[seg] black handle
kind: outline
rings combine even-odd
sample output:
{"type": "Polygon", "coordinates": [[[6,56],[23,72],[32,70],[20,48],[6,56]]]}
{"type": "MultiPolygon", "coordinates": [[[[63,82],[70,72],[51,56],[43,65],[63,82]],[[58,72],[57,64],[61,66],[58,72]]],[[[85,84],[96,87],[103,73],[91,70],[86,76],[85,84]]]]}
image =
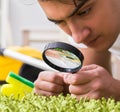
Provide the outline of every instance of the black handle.
{"type": "Polygon", "coordinates": [[[0,48],[0,55],[4,55],[4,53],[3,53],[5,49],[6,48],[0,48]]]}

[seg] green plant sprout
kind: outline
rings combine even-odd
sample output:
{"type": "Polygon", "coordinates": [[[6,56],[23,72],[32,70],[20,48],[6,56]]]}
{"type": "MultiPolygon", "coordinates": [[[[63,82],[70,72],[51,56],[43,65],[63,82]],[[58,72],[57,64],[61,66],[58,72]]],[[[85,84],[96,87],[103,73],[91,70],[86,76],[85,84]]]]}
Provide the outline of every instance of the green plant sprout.
{"type": "Polygon", "coordinates": [[[70,94],[65,95],[67,96],[63,96],[63,94],[61,94],[57,96],[47,96],[35,95],[33,92],[34,84],[31,82],[17,75],[12,72],[11,71],[6,80],[9,84],[5,84],[1,86],[0,99],[0,112],[120,112],[120,101],[114,101],[116,100],[112,98],[106,99],[104,98],[96,100],[97,99],[92,99],[88,100],[84,98],[82,98],[79,100],[78,100],[70,95],[70,94]],[[18,99],[18,94],[19,96],[20,99],[18,99]],[[25,94],[26,93],[28,94],[25,94]]]}
{"type": "Polygon", "coordinates": [[[2,94],[2,96],[0,93],[0,112],[120,112],[120,101],[116,102],[115,101],[115,100],[111,98],[107,99],[104,98],[97,100],[94,99],[88,100],[82,98],[78,101],[77,99],[72,97],[68,94],[67,96],[63,96],[61,93],[59,96],[52,96],[48,97],[44,96],[38,96],[32,93],[28,94],[27,94],[20,100],[15,99],[11,96],[12,97],[8,97],[2,94]]]}

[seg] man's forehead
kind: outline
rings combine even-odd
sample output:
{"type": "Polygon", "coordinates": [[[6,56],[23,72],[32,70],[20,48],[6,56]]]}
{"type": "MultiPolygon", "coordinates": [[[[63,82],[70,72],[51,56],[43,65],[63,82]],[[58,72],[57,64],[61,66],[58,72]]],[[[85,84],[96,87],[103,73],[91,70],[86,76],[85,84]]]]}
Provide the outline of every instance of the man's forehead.
{"type": "MultiPolygon", "coordinates": [[[[64,18],[67,18],[72,16],[75,15],[75,14],[82,6],[85,5],[89,0],[76,0],[80,2],[77,2],[78,4],[76,4],[77,5],[71,8],[68,8],[68,10],[69,10],[68,13],[62,13],[62,15],[61,15],[62,19],[56,19],[54,18],[53,14],[52,17],[51,16],[48,16],[48,19],[53,22],[57,22],[57,21],[63,21],[64,18]],[[71,9],[70,11],[69,9],[71,9]]],[[[68,0],[64,0],[64,1],[62,0],[60,0],[67,4],[65,1],[68,1],[68,0]]],[[[72,1],[72,0],[69,0],[69,3],[70,3],[70,1],[72,1]]],[[[75,3],[74,4],[75,5],[75,3]]],[[[55,1],[55,0],[54,0],[55,1]]],[[[72,3],[72,2],[71,2],[72,3]]],[[[51,11],[50,11],[51,12],[51,11]]]]}

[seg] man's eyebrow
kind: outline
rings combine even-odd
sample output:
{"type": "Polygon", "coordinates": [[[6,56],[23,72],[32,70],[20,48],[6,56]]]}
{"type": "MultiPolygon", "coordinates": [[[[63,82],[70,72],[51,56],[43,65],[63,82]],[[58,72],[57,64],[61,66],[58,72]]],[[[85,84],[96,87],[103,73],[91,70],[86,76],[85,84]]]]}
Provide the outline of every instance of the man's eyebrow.
{"type": "Polygon", "coordinates": [[[89,0],[81,0],[81,1],[76,7],[73,11],[68,17],[70,17],[76,14],[77,11],[86,4],[89,0]]]}
{"type": "MultiPolygon", "coordinates": [[[[76,7],[73,11],[68,17],[70,17],[76,14],[77,11],[86,4],[89,0],[81,0],[81,1],[76,7]]],[[[60,23],[64,20],[57,20],[48,18],[49,21],[56,23],[60,23]]]]}

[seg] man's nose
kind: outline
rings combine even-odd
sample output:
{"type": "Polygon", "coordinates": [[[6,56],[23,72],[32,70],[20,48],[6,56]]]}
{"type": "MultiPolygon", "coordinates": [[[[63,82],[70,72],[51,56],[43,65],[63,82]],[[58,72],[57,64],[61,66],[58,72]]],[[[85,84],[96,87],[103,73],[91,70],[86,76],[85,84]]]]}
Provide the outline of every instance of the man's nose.
{"type": "Polygon", "coordinates": [[[91,29],[83,25],[80,25],[76,23],[71,23],[70,25],[69,23],[69,28],[71,32],[72,38],[73,38],[75,42],[80,43],[84,42],[89,36],[91,32],[90,30],[91,29]]]}

